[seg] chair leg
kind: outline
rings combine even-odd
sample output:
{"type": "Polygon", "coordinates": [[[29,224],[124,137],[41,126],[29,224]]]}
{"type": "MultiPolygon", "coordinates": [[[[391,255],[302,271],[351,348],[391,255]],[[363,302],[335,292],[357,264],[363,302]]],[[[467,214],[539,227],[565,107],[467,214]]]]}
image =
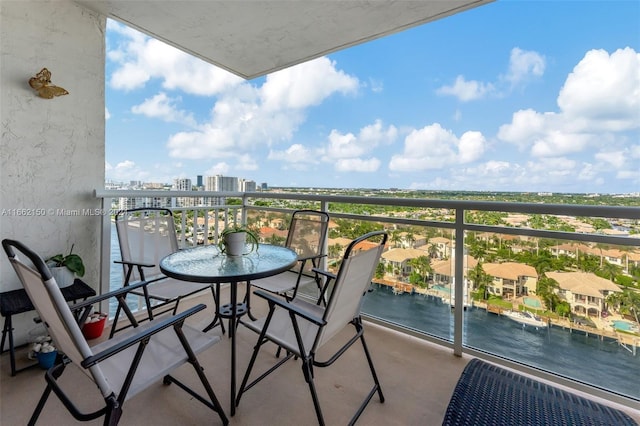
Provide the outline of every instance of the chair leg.
{"type": "Polygon", "coordinates": [[[305,357],[302,364],[302,368],[305,379],[309,386],[318,422],[321,426],[325,424],[322,413],[317,393],[313,379],[313,362],[311,358],[305,357]]]}
{"type": "Polygon", "coordinates": [[[238,391],[235,404],[238,408],[241,397],[247,388],[247,383],[258,355],[261,345],[262,347],[261,339],[259,339],[255,347],[246,371],[238,391]]]}
{"type": "Polygon", "coordinates": [[[49,379],[49,373],[51,373],[53,381],[58,379],[62,374],[66,368],[65,364],[60,364],[55,366],[51,369],[45,374],[45,380],[47,385],[32,415],[29,421],[28,426],[34,426],[38,418],[45,405],[48,398],[53,389],[53,386],[49,379]]]}
{"type": "Polygon", "coordinates": [[[211,323],[204,328],[202,332],[207,332],[213,328],[218,324],[219,320],[222,334],[226,333],[223,321],[219,314],[220,310],[220,283],[216,283],[216,287],[215,292],[212,286],[213,299],[214,297],[215,313],[214,318],[211,323]]]}
{"type": "Polygon", "coordinates": [[[115,397],[113,395],[106,399],[107,408],[104,421],[104,426],[116,426],[119,422],[120,418],[122,414],[122,407],[115,397]]]}
{"type": "Polygon", "coordinates": [[[374,365],[364,338],[364,334],[362,334],[360,338],[362,343],[363,347],[370,369],[381,403],[384,403],[385,399],[376,373],[374,365]]]}
{"type": "Polygon", "coordinates": [[[257,318],[252,314],[250,306],[250,294],[251,286],[250,281],[246,281],[246,291],[244,299],[244,303],[246,304],[247,312],[248,317],[253,321],[257,321],[257,318]]]}
{"type": "Polygon", "coordinates": [[[51,386],[47,384],[47,386],[44,391],[31,417],[28,423],[28,426],[34,426],[40,414],[43,409],[45,404],[52,390],[51,386]]]}
{"type": "Polygon", "coordinates": [[[194,391],[181,382],[169,375],[165,376],[163,381],[165,384],[174,383],[201,402],[217,412],[224,425],[228,425],[229,421],[225,414],[223,409],[210,384],[195,354],[192,350],[181,328],[175,328],[177,335],[183,346],[188,357],[188,361],[193,367],[209,397],[210,401],[205,399],[194,391]]]}

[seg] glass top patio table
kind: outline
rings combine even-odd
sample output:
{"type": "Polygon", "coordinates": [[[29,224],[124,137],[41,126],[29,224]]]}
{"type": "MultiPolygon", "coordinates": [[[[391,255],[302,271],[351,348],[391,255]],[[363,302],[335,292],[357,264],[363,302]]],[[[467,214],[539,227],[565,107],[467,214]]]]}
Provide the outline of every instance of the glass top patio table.
{"type": "Polygon", "coordinates": [[[162,272],[167,276],[181,280],[217,284],[216,299],[219,299],[219,283],[230,283],[230,304],[223,306],[216,306],[216,316],[210,325],[206,327],[204,331],[210,330],[216,322],[217,317],[229,317],[229,332],[231,339],[231,381],[230,398],[231,402],[230,415],[234,416],[235,412],[236,382],[236,323],[238,316],[247,311],[247,307],[243,303],[237,304],[237,286],[239,282],[249,281],[278,274],[292,268],[297,263],[297,254],[288,248],[266,244],[260,244],[257,250],[241,256],[229,256],[225,254],[215,245],[198,246],[178,251],[163,258],[159,265],[162,272]]]}
{"type": "Polygon", "coordinates": [[[161,260],[160,265],[162,272],[174,278],[182,280],[209,283],[221,283],[253,280],[277,274],[292,268],[297,260],[297,254],[288,248],[266,244],[260,244],[257,250],[245,255],[237,256],[224,255],[216,245],[199,246],[182,250],[167,256],[161,260]]]}

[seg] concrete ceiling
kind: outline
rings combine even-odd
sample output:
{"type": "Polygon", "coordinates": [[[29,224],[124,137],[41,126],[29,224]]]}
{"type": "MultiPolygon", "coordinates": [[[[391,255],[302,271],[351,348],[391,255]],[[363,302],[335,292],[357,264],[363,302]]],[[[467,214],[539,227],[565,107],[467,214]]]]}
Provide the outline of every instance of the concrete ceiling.
{"type": "Polygon", "coordinates": [[[170,1],[150,0],[75,0],[78,4],[121,22],[246,79],[250,79],[301,63],[320,56],[485,4],[494,0],[429,0],[409,1],[369,0],[234,0],[174,0],[170,1]]]}

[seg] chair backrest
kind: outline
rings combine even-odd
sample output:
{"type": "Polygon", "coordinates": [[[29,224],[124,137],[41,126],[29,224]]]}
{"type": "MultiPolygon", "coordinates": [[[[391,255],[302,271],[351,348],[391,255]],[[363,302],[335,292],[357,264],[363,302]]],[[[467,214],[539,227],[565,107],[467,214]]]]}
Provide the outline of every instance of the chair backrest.
{"type": "Polygon", "coordinates": [[[376,231],[364,235],[352,241],[346,249],[331,293],[324,312],[324,318],[327,323],[320,331],[314,344],[314,351],[329,340],[347,324],[359,316],[364,296],[370,286],[382,253],[384,249],[388,236],[384,231],[376,231]]]}
{"type": "MultiPolygon", "coordinates": [[[[70,360],[78,365],[85,359],[93,354],[84,336],[59,287],[42,258],[18,241],[6,239],[1,242],[12,265],[36,310],[52,338],[57,349],[65,354],[70,360]],[[26,264],[19,258],[14,249],[18,250],[28,258],[33,267],[26,264]]],[[[81,368],[99,387],[103,395],[109,395],[112,391],[110,385],[105,379],[100,367],[96,365],[87,369],[81,368]]]]}
{"type": "MultiPolygon", "coordinates": [[[[299,258],[313,257],[321,256],[324,251],[328,228],[329,216],[326,212],[311,210],[298,210],[293,213],[290,224],[286,241],[285,246],[296,252],[299,258]]],[[[298,273],[301,267],[305,267],[303,272],[310,272],[314,266],[319,266],[317,262],[307,262],[303,265],[299,264],[292,269],[298,273]]]]}
{"type": "MultiPolygon", "coordinates": [[[[173,215],[170,210],[162,208],[140,208],[129,210],[122,210],[117,213],[115,219],[122,261],[138,263],[151,264],[156,266],[144,269],[145,279],[149,279],[162,274],[159,268],[160,259],[179,250],[173,215]]],[[[134,269],[131,281],[143,279],[139,275],[137,269],[134,269]]]]}

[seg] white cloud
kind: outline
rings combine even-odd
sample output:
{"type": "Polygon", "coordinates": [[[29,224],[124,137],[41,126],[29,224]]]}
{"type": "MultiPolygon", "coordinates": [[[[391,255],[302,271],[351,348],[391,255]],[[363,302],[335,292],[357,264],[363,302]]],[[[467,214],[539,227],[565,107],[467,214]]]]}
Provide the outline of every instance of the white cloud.
{"type": "Polygon", "coordinates": [[[219,162],[214,165],[205,172],[205,175],[208,176],[224,175],[228,175],[231,169],[231,167],[225,162],[219,162]]]}
{"type": "Polygon", "coordinates": [[[459,154],[458,156],[459,162],[463,164],[475,161],[480,158],[484,153],[486,145],[486,140],[481,132],[473,131],[468,131],[462,135],[458,142],[458,150],[459,154]]]}
{"type": "Polygon", "coordinates": [[[149,177],[149,173],[147,171],[143,171],[134,161],[129,160],[125,160],[113,166],[107,162],[105,164],[105,174],[107,179],[116,181],[145,180],[149,177]]]}
{"type": "Polygon", "coordinates": [[[616,174],[616,178],[620,179],[631,180],[632,182],[636,184],[640,184],[640,170],[636,169],[637,170],[628,170],[620,171],[616,174]]]}
{"type": "Polygon", "coordinates": [[[111,117],[111,115],[107,107],[105,107],[105,120],[109,120],[111,117]]]}
{"type": "Polygon", "coordinates": [[[120,24],[109,21],[109,30],[120,34],[123,38],[122,43],[109,49],[107,53],[107,58],[116,65],[109,82],[110,88],[128,91],[141,88],[153,78],[161,79],[163,87],[168,90],[181,90],[187,93],[207,96],[219,94],[241,83],[241,78],[192,56],[160,41],[148,37],[132,29],[120,24]]]}
{"type": "Polygon", "coordinates": [[[352,133],[341,134],[338,130],[332,130],[328,138],[329,143],[326,149],[326,154],[328,159],[352,158],[361,156],[375,149],[377,146],[391,144],[397,139],[398,131],[396,127],[392,125],[385,128],[380,120],[376,120],[373,124],[361,128],[357,136],[352,133]]]}
{"type": "Polygon", "coordinates": [[[630,48],[618,50],[611,55],[601,50],[590,50],[569,75],[558,97],[559,112],[549,112],[541,113],[530,109],[519,111],[513,114],[511,123],[500,126],[497,137],[501,140],[515,144],[524,150],[529,150],[534,157],[555,157],[602,149],[612,151],[625,145],[626,136],[621,132],[640,128],[640,55],[630,48]]]}
{"type": "Polygon", "coordinates": [[[267,159],[293,164],[300,164],[305,167],[308,164],[318,163],[318,153],[313,150],[308,148],[301,144],[295,144],[283,151],[271,150],[268,155],[267,159]]]}
{"type": "Polygon", "coordinates": [[[525,51],[515,46],[511,51],[509,65],[509,69],[505,79],[510,82],[512,86],[514,86],[525,82],[532,77],[541,77],[544,73],[546,65],[545,57],[534,51],[525,51]]]}
{"type": "Polygon", "coordinates": [[[366,145],[359,143],[357,137],[351,133],[342,134],[336,130],[332,130],[328,138],[329,140],[327,151],[328,158],[335,159],[358,157],[368,151],[366,145]]]}
{"type": "Polygon", "coordinates": [[[130,170],[136,167],[135,162],[134,162],[130,160],[125,160],[125,161],[118,163],[114,169],[117,170],[130,170]]]}
{"type": "Polygon", "coordinates": [[[466,132],[461,138],[457,138],[452,131],[443,129],[438,122],[420,129],[411,131],[405,139],[403,153],[392,156],[389,165],[391,171],[415,171],[435,169],[441,169],[453,164],[466,163],[480,159],[486,147],[486,140],[480,132],[466,132]]]}
{"type": "Polygon", "coordinates": [[[274,110],[301,109],[320,104],[324,99],[337,92],[344,94],[355,93],[359,85],[358,79],[336,69],[335,62],[325,57],[321,57],[274,73],[267,76],[266,81],[260,89],[260,94],[263,106],[267,110],[274,110]]]}
{"type": "Polygon", "coordinates": [[[147,98],[142,104],[131,107],[132,113],[145,115],[146,117],[159,118],[168,122],[177,122],[194,127],[196,126],[196,122],[192,114],[177,108],[175,104],[180,101],[180,98],[171,98],[166,95],[167,94],[162,92],[150,98],[147,98]]]}
{"type": "Polygon", "coordinates": [[[236,170],[250,171],[254,171],[259,169],[259,165],[254,157],[248,154],[244,154],[239,157],[237,161],[236,170]]]}
{"type": "Polygon", "coordinates": [[[574,153],[578,153],[586,149],[590,142],[593,141],[593,136],[588,134],[579,134],[555,130],[550,130],[542,137],[534,141],[531,150],[531,154],[536,157],[554,157],[574,153]]]}
{"type": "Polygon", "coordinates": [[[440,95],[451,95],[458,98],[460,101],[465,102],[482,98],[486,95],[494,90],[494,86],[489,83],[484,83],[473,80],[468,81],[460,74],[456,79],[454,84],[450,86],[444,86],[436,90],[436,93],[440,95]]]}
{"type": "Polygon", "coordinates": [[[227,158],[233,156],[238,152],[235,145],[233,135],[229,130],[207,126],[203,131],[180,132],[170,136],[167,145],[170,157],[186,159],[217,158],[227,158]]]}
{"type": "Polygon", "coordinates": [[[378,170],[380,166],[380,161],[376,158],[363,159],[357,158],[344,158],[338,160],[335,164],[335,170],[341,172],[368,172],[366,173],[374,172],[378,170]]]}
{"type": "Polygon", "coordinates": [[[626,157],[625,152],[621,151],[610,151],[608,152],[600,152],[595,154],[596,159],[606,163],[612,167],[616,169],[620,169],[625,166],[626,161],[626,157]]]}
{"type": "Polygon", "coordinates": [[[632,48],[628,47],[624,49],[618,49],[610,55],[604,50],[590,50],[568,76],[558,96],[558,105],[568,120],[579,120],[580,126],[584,131],[623,131],[640,127],[640,53],[636,53],[632,48]]]}
{"type": "Polygon", "coordinates": [[[357,135],[350,133],[343,134],[336,130],[332,130],[328,138],[328,143],[324,151],[323,161],[333,164],[334,170],[342,172],[348,171],[361,172],[368,172],[377,171],[380,165],[380,161],[376,157],[371,157],[367,159],[363,158],[368,155],[380,145],[388,145],[392,143],[397,139],[398,131],[396,127],[392,125],[385,127],[381,120],[376,120],[373,124],[362,127],[357,135]]]}
{"type": "Polygon", "coordinates": [[[381,120],[377,120],[372,124],[364,127],[360,130],[358,138],[360,141],[372,147],[382,144],[391,144],[397,139],[398,131],[396,127],[392,125],[389,126],[385,129],[381,120]]]}
{"type": "Polygon", "coordinates": [[[369,81],[369,85],[373,93],[379,93],[383,92],[384,88],[384,84],[381,80],[370,78],[369,81]]]}
{"type": "Polygon", "coordinates": [[[169,155],[176,158],[228,158],[248,150],[253,150],[258,146],[271,146],[291,139],[297,129],[306,119],[306,109],[323,101],[334,93],[350,93],[358,88],[358,80],[335,68],[336,64],[325,58],[320,58],[269,75],[262,86],[257,87],[249,83],[244,83],[222,94],[212,108],[212,120],[208,123],[199,125],[199,131],[178,133],[171,136],[168,142],[169,155]]]}
{"type": "Polygon", "coordinates": [[[450,95],[455,97],[462,102],[467,102],[484,98],[490,95],[499,96],[504,92],[511,90],[517,86],[521,86],[525,84],[533,78],[541,77],[544,73],[546,65],[546,60],[542,55],[534,51],[526,51],[516,47],[511,50],[508,70],[505,76],[499,76],[495,83],[472,80],[466,80],[463,75],[458,75],[454,83],[448,86],[446,85],[437,89],[436,93],[440,95],[450,95]],[[505,83],[509,86],[505,88],[505,83]]]}

